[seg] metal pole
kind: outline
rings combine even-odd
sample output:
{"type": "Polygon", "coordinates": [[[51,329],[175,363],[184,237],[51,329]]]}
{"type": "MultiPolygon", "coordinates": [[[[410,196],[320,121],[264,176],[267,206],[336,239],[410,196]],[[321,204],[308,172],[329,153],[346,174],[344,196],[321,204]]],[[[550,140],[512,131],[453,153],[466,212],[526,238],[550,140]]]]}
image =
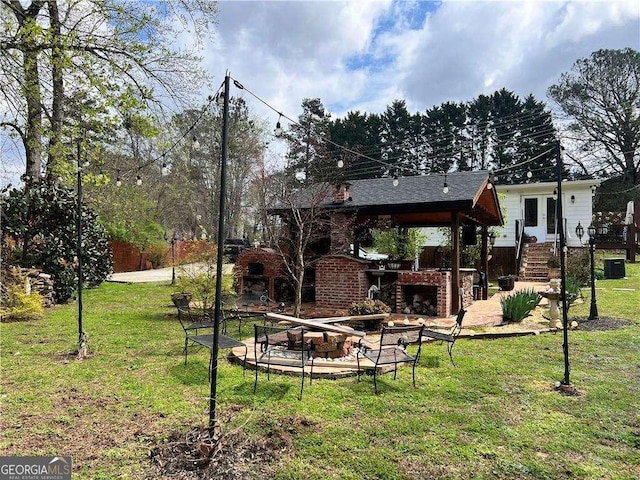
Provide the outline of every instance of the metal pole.
{"type": "Polygon", "coordinates": [[[217,384],[218,350],[219,327],[221,316],[223,262],[224,223],[225,211],[226,183],[226,166],[227,160],[228,138],[229,99],[230,81],[230,77],[226,74],[224,84],[223,124],[222,139],[222,153],[220,174],[219,210],[217,244],[217,261],[215,307],[213,337],[213,346],[211,358],[211,380],[210,399],[209,422],[209,436],[212,441],[217,440],[215,432],[216,422],[216,406],[217,384]]]}
{"type": "Polygon", "coordinates": [[[77,241],[76,249],[77,263],[77,273],[78,279],[77,283],[78,307],[78,358],[84,357],[85,341],[85,336],[83,330],[83,320],[82,316],[83,312],[82,296],[83,282],[82,259],[82,171],[81,148],[81,140],[77,140],[77,212],[76,219],[77,241]]]}
{"type": "Polygon", "coordinates": [[[172,276],[171,285],[175,285],[175,245],[176,243],[175,232],[171,240],[171,248],[172,268],[172,276]]]}
{"type": "Polygon", "coordinates": [[[589,241],[590,255],[591,269],[590,273],[591,283],[591,295],[590,312],[588,320],[597,320],[599,317],[597,306],[595,286],[595,260],[594,256],[595,252],[595,238],[590,236],[589,241]]]}
{"type": "Polygon", "coordinates": [[[566,278],[565,249],[566,243],[563,216],[562,193],[562,166],[563,166],[560,142],[557,142],[557,189],[556,224],[560,226],[559,231],[561,280],[562,317],[563,331],[563,342],[564,364],[565,369],[563,383],[565,385],[570,385],[570,370],[569,359],[568,336],[568,309],[566,293],[566,278]]]}

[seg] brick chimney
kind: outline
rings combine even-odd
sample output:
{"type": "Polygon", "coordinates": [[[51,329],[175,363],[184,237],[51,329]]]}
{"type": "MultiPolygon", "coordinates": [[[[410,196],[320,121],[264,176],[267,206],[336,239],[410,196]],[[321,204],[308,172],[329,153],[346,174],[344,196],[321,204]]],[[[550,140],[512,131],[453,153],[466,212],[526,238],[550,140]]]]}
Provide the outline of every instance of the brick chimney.
{"type": "Polygon", "coordinates": [[[333,195],[333,204],[341,204],[350,199],[350,195],[349,191],[350,183],[344,182],[334,186],[333,195]]]}

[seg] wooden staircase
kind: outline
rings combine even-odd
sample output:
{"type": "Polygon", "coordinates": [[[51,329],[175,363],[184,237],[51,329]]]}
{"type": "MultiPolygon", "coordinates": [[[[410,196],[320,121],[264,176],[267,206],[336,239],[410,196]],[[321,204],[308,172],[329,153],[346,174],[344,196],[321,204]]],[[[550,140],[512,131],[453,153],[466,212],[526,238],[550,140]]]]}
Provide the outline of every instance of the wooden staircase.
{"type": "Polygon", "coordinates": [[[541,282],[548,282],[548,272],[547,261],[553,252],[553,243],[529,243],[524,245],[522,262],[518,276],[518,280],[522,281],[541,282]]]}

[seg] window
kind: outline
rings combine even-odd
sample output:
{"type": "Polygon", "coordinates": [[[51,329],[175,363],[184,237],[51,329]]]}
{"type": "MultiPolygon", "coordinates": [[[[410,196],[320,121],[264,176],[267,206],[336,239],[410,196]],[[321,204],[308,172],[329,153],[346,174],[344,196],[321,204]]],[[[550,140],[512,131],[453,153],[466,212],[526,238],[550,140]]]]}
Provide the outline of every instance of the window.
{"type": "Polygon", "coordinates": [[[530,227],[534,227],[538,225],[538,198],[525,198],[524,203],[524,225],[530,227]]]}

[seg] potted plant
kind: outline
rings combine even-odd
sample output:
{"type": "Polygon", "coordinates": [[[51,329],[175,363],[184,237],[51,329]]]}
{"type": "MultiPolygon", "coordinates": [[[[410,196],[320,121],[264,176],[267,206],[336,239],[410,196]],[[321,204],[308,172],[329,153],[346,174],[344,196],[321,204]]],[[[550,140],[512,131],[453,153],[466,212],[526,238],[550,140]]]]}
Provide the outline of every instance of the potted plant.
{"type": "Polygon", "coordinates": [[[557,255],[552,255],[547,259],[548,277],[549,279],[560,278],[561,274],[560,265],[560,257],[557,255]]]}
{"type": "Polygon", "coordinates": [[[425,236],[416,228],[403,229],[397,228],[390,228],[386,230],[379,230],[375,232],[374,241],[374,245],[377,251],[388,254],[390,260],[387,264],[387,268],[396,270],[400,268],[402,259],[414,259],[421,253],[425,240],[425,236]]]}

